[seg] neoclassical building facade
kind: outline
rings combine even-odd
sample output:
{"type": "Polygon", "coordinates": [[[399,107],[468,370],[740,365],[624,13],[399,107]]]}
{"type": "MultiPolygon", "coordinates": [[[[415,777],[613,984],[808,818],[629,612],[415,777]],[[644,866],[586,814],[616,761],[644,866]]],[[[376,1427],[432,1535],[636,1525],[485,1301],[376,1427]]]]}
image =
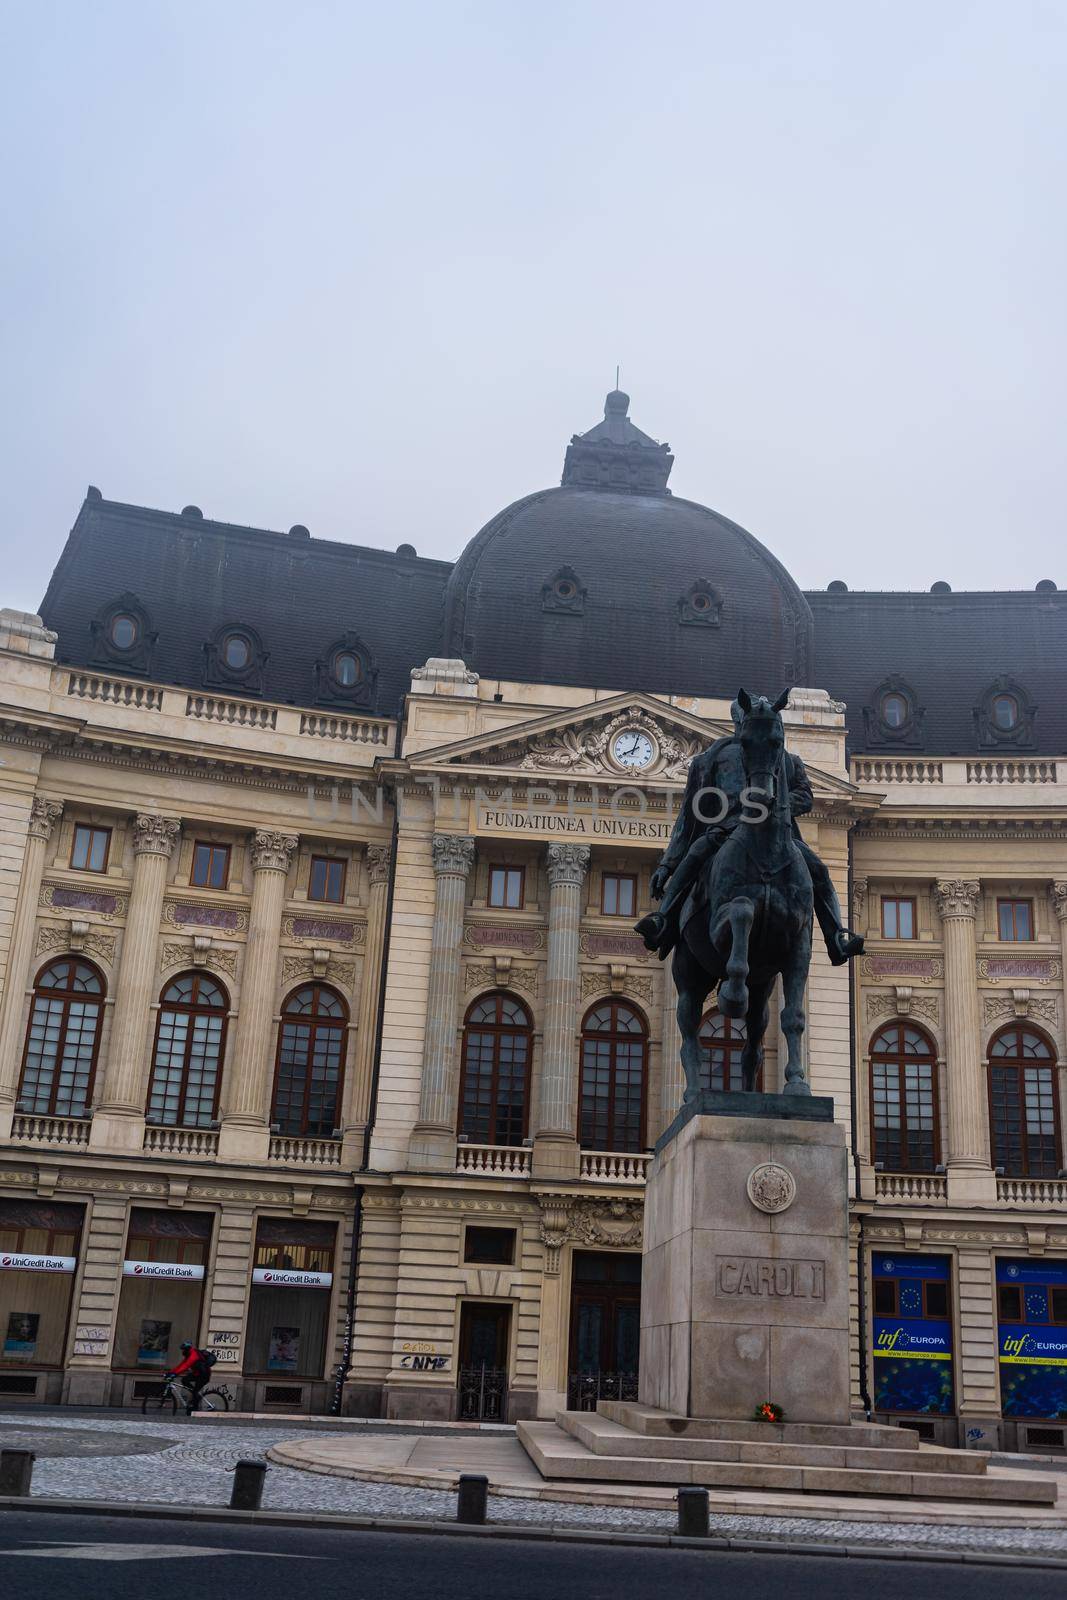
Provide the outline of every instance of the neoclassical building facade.
{"type": "MultiPolygon", "coordinates": [[[[613,393],[602,423],[569,443],[561,486],[520,499],[479,531],[455,564],[345,544],[122,505],[90,489],[37,616],[0,612],[0,1400],[138,1406],[188,1336],[210,1347],[234,1403],[247,1411],[513,1419],[630,1393],[636,1381],[644,1172],[682,1094],[671,975],[633,936],[695,753],[728,729],[736,687],[793,691],[784,722],[815,796],[802,830],[827,863],[867,953],[848,970],[814,955],[805,1046],[813,1088],[830,1095],[851,1143],[855,1412],[911,1422],[931,1438],[1067,1448],[1067,1216],[1062,1081],[1067,913],[1067,606],[1049,580],[1027,594],[804,592],[760,543],[728,519],[669,493],[670,453],[630,423],[625,396],[613,393]]],[[[708,1085],[733,1087],[743,1035],[710,1004],[701,1032],[708,1085]]],[[[762,1086],[780,1088],[778,1029],[772,1024],[762,1086]]]]}

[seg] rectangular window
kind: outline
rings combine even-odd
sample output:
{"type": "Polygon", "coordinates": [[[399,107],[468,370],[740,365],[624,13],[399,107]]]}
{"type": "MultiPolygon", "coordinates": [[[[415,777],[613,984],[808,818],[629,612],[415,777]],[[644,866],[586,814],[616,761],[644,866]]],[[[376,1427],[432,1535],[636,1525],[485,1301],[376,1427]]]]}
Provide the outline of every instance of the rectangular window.
{"type": "Polygon", "coordinates": [[[1054,1324],[1067,1324],[1067,1286],[1059,1286],[1051,1285],[1050,1290],[1050,1319],[1054,1324]]]}
{"type": "Polygon", "coordinates": [[[633,917],[636,913],[636,876],[627,874],[604,873],[602,880],[602,914],[626,917],[633,917]]]}
{"type": "Polygon", "coordinates": [[[873,1308],[875,1315],[892,1316],[896,1314],[897,1299],[896,1294],[897,1286],[895,1280],[875,1278],[873,1282],[873,1308]]]}
{"type": "Polygon", "coordinates": [[[912,898],[889,898],[883,897],[881,902],[882,912],[882,935],[884,939],[905,940],[912,940],[916,938],[916,901],[912,898]]]}
{"type": "Polygon", "coordinates": [[[998,911],[998,935],[1001,942],[1027,942],[1033,940],[1033,911],[1032,902],[1028,900],[1008,900],[1002,899],[997,901],[998,911]]]}
{"type": "Polygon", "coordinates": [[[228,881],[230,854],[230,846],[198,842],[194,845],[191,881],[191,886],[219,889],[226,888],[228,881]]]}
{"type": "Polygon", "coordinates": [[[1000,1284],[998,1288],[998,1310],[1000,1320],[1012,1323],[1017,1323],[1023,1321],[1023,1297],[1022,1288],[1014,1285],[1000,1284]]]}
{"type": "Polygon", "coordinates": [[[947,1281],[926,1280],[924,1284],[924,1304],[925,1316],[933,1318],[947,1318],[949,1314],[949,1304],[948,1285],[947,1281]]]}
{"type": "Polygon", "coordinates": [[[467,1226],[464,1243],[464,1261],[468,1263],[510,1265],[514,1263],[515,1233],[513,1229],[467,1226]]]}
{"type": "Polygon", "coordinates": [[[340,859],[318,856],[311,858],[308,899],[318,901],[336,903],[341,903],[344,898],[346,867],[346,862],[340,859]]]}
{"type": "Polygon", "coordinates": [[[102,873],[106,871],[111,835],[111,830],[107,828],[98,828],[85,825],[77,825],[74,830],[73,842],[70,865],[74,869],[102,873]]]}
{"type": "Polygon", "coordinates": [[[522,908],[524,897],[524,869],[520,867],[499,866],[490,868],[488,906],[500,908],[517,909],[522,908]]]}

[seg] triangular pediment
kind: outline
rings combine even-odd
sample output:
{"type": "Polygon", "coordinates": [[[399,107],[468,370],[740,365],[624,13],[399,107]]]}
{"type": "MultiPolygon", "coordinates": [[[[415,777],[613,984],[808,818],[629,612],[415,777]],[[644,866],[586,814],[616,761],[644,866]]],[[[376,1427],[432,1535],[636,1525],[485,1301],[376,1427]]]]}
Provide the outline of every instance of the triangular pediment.
{"type": "MultiPolygon", "coordinates": [[[[410,755],[406,760],[410,771],[500,779],[509,782],[601,782],[676,789],[685,784],[691,759],[733,729],[729,719],[707,719],[646,694],[632,692],[556,711],[410,755]],[[641,753],[649,757],[641,768],[628,763],[626,757],[637,736],[642,736],[641,753]]],[[[841,800],[858,793],[853,784],[806,763],[815,799],[841,800]]]]}
{"type": "Polygon", "coordinates": [[[730,722],[706,719],[667,704],[650,695],[626,693],[576,708],[568,708],[422,752],[409,758],[412,769],[459,770],[537,781],[550,778],[658,783],[674,786],[684,782],[691,759],[730,729],[730,722]],[[619,759],[613,747],[631,730],[646,760],[640,768],[619,759]]]}

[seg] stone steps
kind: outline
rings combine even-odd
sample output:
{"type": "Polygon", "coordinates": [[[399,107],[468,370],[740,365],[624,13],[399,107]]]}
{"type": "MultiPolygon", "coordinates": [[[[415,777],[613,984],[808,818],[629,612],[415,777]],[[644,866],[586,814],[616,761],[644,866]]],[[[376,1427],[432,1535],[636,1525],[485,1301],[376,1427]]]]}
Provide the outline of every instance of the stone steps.
{"type": "Polygon", "coordinates": [[[928,1473],[953,1472],[973,1476],[986,1472],[987,1454],[932,1447],[911,1447],[869,1446],[862,1442],[832,1445],[782,1442],[768,1436],[757,1442],[722,1439],[678,1438],[638,1434],[603,1415],[585,1412],[558,1412],[556,1424],[596,1455],[631,1458],[839,1468],[928,1473]]]}
{"type": "Polygon", "coordinates": [[[919,1449],[919,1435],[908,1428],[862,1422],[841,1424],[811,1424],[785,1423],[777,1425],[764,1422],[684,1418],[641,1403],[600,1401],[598,1414],[636,1432],[652,1436],[760,1442],[773,1438],[780,1442],[817,1445],[882,1446],[897,1449],[919,1449]]]}
{"type": "Polygon", "coordinates": [[[642,1408],[645,1431],[629,1430],[614,1418],[618,1405],[604,1405],[600,1413],[559,1413],[556,1421],[519,1421],[517,1436],[545,1480],[700,1486],[715,1489],[746,1489],[899,1499],[908,1498],[987,1505],[1014,1504],[1041,1506],[1055,1503],[1058,1485],[1049,1475],[1027,1477],[1012,1470],[989,1472],[985,1454],[908,1445],[902,1429],[789,1425],[760,1434],[760,1424],[699,1422],[700,1436],[687,1428],[652,1428],[657,1422],[683,1424],[686,1420],[642,1408]],[[831,1442],[805,1436],[833,1434],[831,1442]],[[871,1443],[872,1436],[882,1436],[885,1442],[871,1443]]]}

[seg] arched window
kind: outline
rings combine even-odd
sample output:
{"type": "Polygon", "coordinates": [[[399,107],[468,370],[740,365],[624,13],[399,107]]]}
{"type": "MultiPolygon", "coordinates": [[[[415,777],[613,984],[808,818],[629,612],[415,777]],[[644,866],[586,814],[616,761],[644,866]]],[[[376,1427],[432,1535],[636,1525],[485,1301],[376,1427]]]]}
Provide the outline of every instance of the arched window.
{"type": "Polygon", "coordinates": [[[88,963],[71,957],[50,963],[39,974],[35,984],[25,1045],[18,1111],[29,1114],[82,1117],[89,1111],[98,1048],[105,987],[99,972],[88,963]]]}
{"type": "Polygon", "coordinates": [[[157,1025],[153,1063],[146,1115],[153,1123],[192,1128],[209,1127],[215,1116],[228,1005],[227,994],[215,980],[199,972],[187,972],[177,977],[164,988],[157,1025]]]}
{"type": "MultiPolygon", "coordinates": [[[[703,1019],[699,1033],[701,1057],[701,1085],[703,1089],[720,1090],[743,1090],[740,1056],[747,1039],[746,1022],[724,1016],[714,1008],[703,1019]]],[[[762,1090],[762,1065],[757,1076],[756,1089],[762,1090]]]]}
{"type": "Polygon", "coordinates": [[[332,1137],[338,1126],[346,1031],[348,1016],[346,1007],[337,993],[317,983],[297,989],[284,1003],[279,1038],[271,1122],[284,1136],[332,1137]]]}
{"type": "Polygon", "coordinates": [[[520,1145],[527,1132],[527,1112],[531,1049],[531,1021],[525,1008],[508,994],[481,996],[469,1009],[465,1020],[458,1132],[475,1142],[504,1145],[520,1145]]]}
{"type": "Polygon", "coordinates": [[[934,1172],[939,1160],[936,1049],[924,1031],[910,1023],[896,1020],[882,1028],[872,1040],[870,1069],[873,1158],[888,1172],[934,1172]]]}
{"type": "Polygon", "coordinates": [[[993,1163],[1008,1176],[1055,1177],[1061,1167],[1055,1053],[1046,1039],[1033,1028],[1015,1025],[1004,1028],[992,1040],[989,1052],[989,1086],[993,1163]]]}
{"type": "Polygon", "coordinates": [[[647,1033],[643,1019],[627,1002],[613,1000],[596,1005],[587,1015],[582,1027],[579,1138],[582,1148],[624,1152],[642,1150],[645,1142],[645,1092],[647,1033]]]}

